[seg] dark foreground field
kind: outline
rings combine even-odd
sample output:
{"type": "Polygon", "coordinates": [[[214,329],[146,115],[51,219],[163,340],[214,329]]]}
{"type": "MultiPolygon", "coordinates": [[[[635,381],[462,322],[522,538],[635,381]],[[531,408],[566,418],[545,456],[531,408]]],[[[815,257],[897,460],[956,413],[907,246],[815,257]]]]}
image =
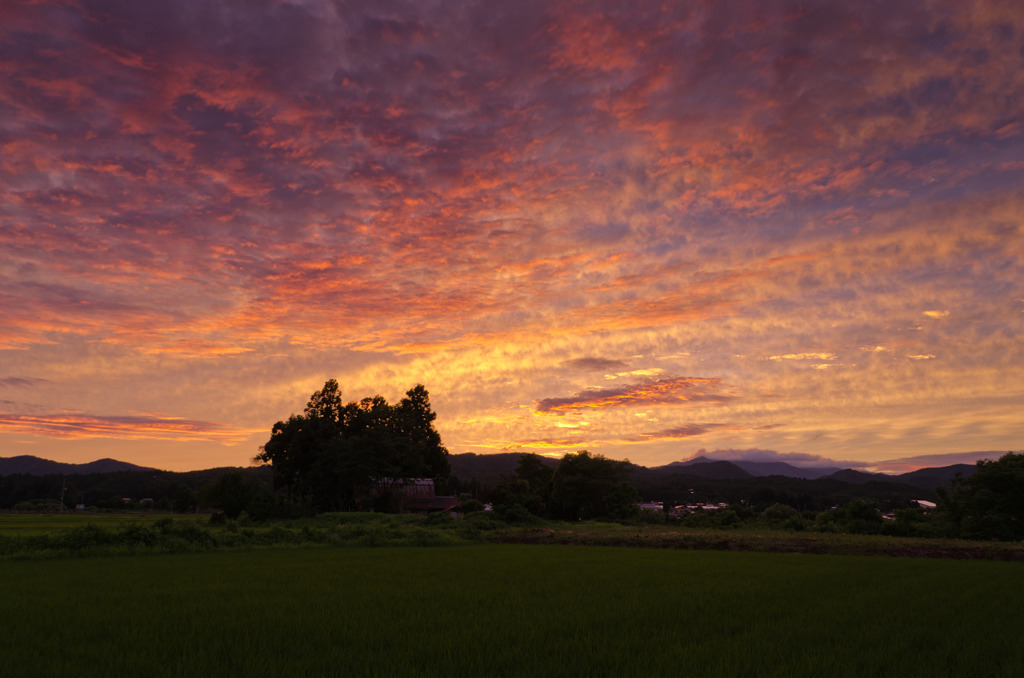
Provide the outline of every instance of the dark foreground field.
{"type": "Polygon", "coordinates": [[[330,548],[302,547],[116,557],[55,558],[0,561],[0,610],[5,628],[0,637],[0,676],[321,676],[901,676],[1020,676],[1024,670],[1024,589],[1020,562],[500,544],[445,547],[330,548]]]}

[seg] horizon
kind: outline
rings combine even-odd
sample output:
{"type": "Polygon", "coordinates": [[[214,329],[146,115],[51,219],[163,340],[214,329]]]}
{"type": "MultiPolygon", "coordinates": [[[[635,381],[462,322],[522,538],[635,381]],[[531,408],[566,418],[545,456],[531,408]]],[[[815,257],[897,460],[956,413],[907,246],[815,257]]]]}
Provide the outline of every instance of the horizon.
{"type": "Polygon", "coordinates": [[[311,394],[335,377],[347,402],[379,394],[393,403],[417,383],[428,389],[442,440],[451,453],[531,452],[556,457],[583,449],[650,467],[692,458],[702,449],[872,470],[1020,449],[1024,435],[1024,82],[1024,11],[985,1],[807,3],[788,9],[766,0],[743,0],[727,8],[710,0],[673,8],[649,2],[395,5],[357,1],[341,13],[327,0],[283,1],[256,11],[215,0],[136,5],[113,0],[16,2],[0,10],[0,457],[30,455],[73,464],[108,458],[170,470],[250,465],[276,422],[301,411],[311,394]]]}
{"type": "MultiPolygon", "coordinates": [[[[896,476],[925,468],[938,468],[964,464],[972,465],[981,460],[996,461],[1006,453],[993,451],[929,455],[915,458],[890,460],[869,466],[861,464],[853,466],[842,466],[842,462],[825,459],[794,459],[766,450],[699,450],[692,457],[650,466],[641,464],[636,465],[645,468],[652,468],[702,460],[709,462],[725,461],[739,465],[747,462],[761,464],[782,464],[793,468],[806,469],[834,468],[838,470],[852,470],[870,473],[896,476]]],[[[217,468],[250,468],[271,467],[271,464],[255,464],[238,466],[208,467],[176,470],[138,465],[140,469],[167,472],[192,472],[213,470],[217,468]]],[[[13,457],[0,457],[0,461],[24,457],[57,463],[71,463],[75,465],[85,465],[101,462],[131,463],[120,459],[106,458],[94,459],[87,462],[60,462],[31,455],[17,455],[13,457]]],[[[503,454],[526,454],[514,452],[469,453],[456,454],[483,456],[503,454]]],[[[549,454],[542,454],[546,459],[556,460],[549,454]]],[[[1007,451],[1016,454],[1024,454],[1022,451],[1007,451]]]]}

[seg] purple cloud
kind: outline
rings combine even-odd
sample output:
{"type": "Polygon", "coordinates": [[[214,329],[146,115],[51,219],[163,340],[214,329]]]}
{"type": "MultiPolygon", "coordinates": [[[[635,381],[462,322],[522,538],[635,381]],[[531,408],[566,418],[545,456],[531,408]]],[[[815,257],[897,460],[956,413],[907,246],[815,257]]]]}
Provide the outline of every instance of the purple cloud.
{"type": "Polygon", "coordinates": [[[722,386],[719,378],[680,377],[668,378],[626,385],[617,388],[603,389],[589,389],[568,397],[547,398],[537,401],[534,408],[537,412],[561,414],[572,411],[628,406],[677,405],[692,403],[720,404],[732,399],[733,396],[715,392],[722,386]]]}

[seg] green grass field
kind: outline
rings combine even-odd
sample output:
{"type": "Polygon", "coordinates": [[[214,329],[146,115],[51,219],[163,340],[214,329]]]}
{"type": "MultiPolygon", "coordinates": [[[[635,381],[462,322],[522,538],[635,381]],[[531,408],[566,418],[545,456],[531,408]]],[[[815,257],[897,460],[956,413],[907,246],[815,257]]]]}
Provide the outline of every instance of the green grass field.
{"type": "Polygon", "coordinates": [[[254,548],[305,545],[354,546],[431,546],[497,543],[620,546],[697,550],[753,551],[845,555],[878,555],[1024,561],[1024,542],[981,542],[965,540],[773,530],[764,526],[734,529],[579,522],[540,522],[511,526],[479,513],[460,520],[449,517],[361,513],[336,513],[307,518],[257,523],[245,520],[212,524],[206,515],[181,515],[144,512],[136,513],[66,514],[28,514],[0,513],[0,558],[37,558],[180,552],[228,548],[254,548]]]}
{"type": "MultiPolygon", "coordinates": [[[[0,536],[34,536],[91,525],[103,528],[114,529],[128,525],[150,526],[160,519],[168,517],[167,513],[147,512],[122,512],[100,513],[69,512],[61,514],[55,513],[0,513],[0,536]]],[[[172,515],[175,521],[189,521],[204,524],[208,521],[209,515],[172,515]]]]}
{"type": "Polygon", "coordinates": [[[654,676],[1018,676],[1024,674],[1024,592],[1021,563],[983,561],[528,545],[482,545],[444,548],[285,548],[116,557],[0,561],[0,613],[5,623],[0,639],[0,676],[205,676],[654,676]]]}

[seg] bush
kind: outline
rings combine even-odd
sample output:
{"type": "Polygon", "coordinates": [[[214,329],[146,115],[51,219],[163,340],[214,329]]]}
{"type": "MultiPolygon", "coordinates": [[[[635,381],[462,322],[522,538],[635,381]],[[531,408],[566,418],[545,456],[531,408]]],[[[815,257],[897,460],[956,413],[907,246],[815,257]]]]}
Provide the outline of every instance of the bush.
{"type": "Polygon", "coordinates": [[[497,519],[493,511],[482,511],[467,515],[463,520],[464,524],[476,529],[484,531],[489,531],[497,529],[504,526],[504,523],[497,519]]]}
{"type": "Polygon", "coordinates": [[[504,522],[512,524],[537,524],[544,521],[531,513],[524,507],[518,504],[505,505],[495,506],[493,513],[495,517],[504,522]]]}
{"type": "Polygon", "coordinates": [[[792,516],[784,521],[781,526],[783,529],[795,531],[804,531],[807,527],[807,523],[801,516],[797,515],[798,516],[792,516]]]}
{"type": "Polygon", "coordinates": [[[447,511],[436,511],[427,515],[423,521],[425,525],[435,526],[442,525],[449,525],[453,523],[455,519],[447,511]]]}
{"type": "Polygon", "coordinates": [[[107,545],[115,542],[115,535],[95,525],[89,524],[82,527],[74,528],[63,533],[58,534],[49,539],[53,547],[74,550],[78,550],[100,545],[107,545]]]}
{"type": "Polygon", "coordinates": [[[637,516],[637,521],[643,524],[666,524],[666,516],[664,511],[651,510],[647,509],[641,509],[637,516]]]}
{"type": "Polygon", "coordinates": [[[779,503],[775,503],[763,511],[759,519],[773,528],[777,528],[784,527],[788,524],[794,524],[793,520],[800,521],[801,517],[799,512],[794,508],[786,504],[779,503]]]}

